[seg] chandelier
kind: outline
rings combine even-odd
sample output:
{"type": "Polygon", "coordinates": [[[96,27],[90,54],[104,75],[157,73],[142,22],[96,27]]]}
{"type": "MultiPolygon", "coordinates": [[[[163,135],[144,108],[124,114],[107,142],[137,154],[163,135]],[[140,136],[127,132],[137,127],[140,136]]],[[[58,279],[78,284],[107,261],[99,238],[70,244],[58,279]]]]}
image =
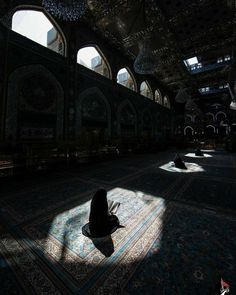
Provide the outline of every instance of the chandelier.
{"type": "Polygon", "coordinates": [[[75,21],[82,17],[85,12],[87,8],[87,1],[85,0],[43,0],[42,3],[43,7],[51,14],[66,21],[75,21]]]}
{"type": "Polygon", "coordinates": [[[230,109],[235,110],[236,110],[236,101],[232,101],[230,104],[230,109]]]}
{"type": "Polygon", "coordinates": [[[229,109],[236,110],[236,101],[235,96],[232,91],[230,84],[228,82],[228,85],[227,83],[228,87],[231,98],[232,99],[229,107],[231,108],[229,109]]]}
{"type": "Polygon", "coordinates": [[[190,96],[186,91],[186,88],[180,88],[178,91],[178,92],[175,98],[175,101],[179,103],[183,103],[192,98],[190,96]]]}
{"type": "Polygon", "coordinates": [[[134,62],[134,69],[136,73],[141,74],[152,74],[154,73],[156,69],[156,65],[154,57],[150,47],[147,41],[142,42],[144,43],[140,43],[139,48],[139,52],[134,62]]]}

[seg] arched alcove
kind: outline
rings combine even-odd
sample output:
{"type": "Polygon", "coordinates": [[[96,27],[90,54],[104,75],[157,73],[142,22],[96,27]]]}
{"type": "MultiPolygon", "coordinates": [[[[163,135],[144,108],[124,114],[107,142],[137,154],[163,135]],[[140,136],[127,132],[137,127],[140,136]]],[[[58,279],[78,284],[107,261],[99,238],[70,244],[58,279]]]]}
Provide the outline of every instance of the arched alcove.
{"type": "Polygon", "coordinates": [[[39,44],[52,50],[62,55],[66,56],[66,41],[64,36],[60,28],[52,18],[47,15],[44,11],[40,11],[40,7],[30,7],[20,6],[12,11],[12,16],[11,29],[16,32],[39,44]]]}
{"type": "Polygon", "coordinates": [[[142,136],[146,139],[150,139],[152,137],[153,133],[153,119],[151,114],[149,110],[147,109],[145,109],[142,113],[142,136]]]}
{"type": "Polygon", "coordinates": [[[153,97],[152,91],[150,86],[147,81],[143,81],[140,86],[140,94],[148,98],[152,99],[153,97]]]}
{"type": "Polygon", "coordinates": [[[134,91],[138,91],[137,90],[136,82],[132,74],[128,68],[123,68],[119,70],[117,74],[117,83],[122,85],[134,91]]]}
{"type": "Polygon", "coordinates": [[[111,79],[111,69],[109,64],[107,60],[102,52],[99,48],[98,46],[87,46],[80,49],[77,54],[77,63],[86,67],[91,70],[108,78],[111,79]]]}
{"type": "Polygon", "coordinates": [[[193,128],[190,126],[186,126],[184,129],[184,135],[188,136],[189,137],[193,136],[194,132],[193,128]]]}
{"type": "Polygon", "coordinates": [[[81,144],[95,146],[106,144],[108,140],[111,133],[111,110],[110,105],[105,96],[100,89],[96,87],[91,88],[87,89],[80,94],[76,103],[76,138],[81,140],[81,144]]]}
{"type": "Polygon", "coordinates": [[[192,124],[193,122],[193,117],[189,114],[188,113],[185,117],[185,123],[188,124],[192,124]]]}
{"type": "Polygon", "coordinates": [[[194,123],[196,124],[200,124],[202,120],[202,119],[200,115],[195,115],[194,118],[194,123]]]}
{"type": "Polygon", "coordinates": [[[226,116],[225,112],[220,111],[218,112],[217,112],[215,116],[215,120],[218,122],[225,121],[226,117],[226,116]]]}
{"type": "Polygon", "coordinates": [[[64,105],[64,94],[61,85],[50,71],[41,65],[22,66],[16,70],[10,75],[8,83],[8,90],[5,134],[7,139],[15,140],[18,139],[22,140],[47,139],[51,140],[56,139],[61,139],[63,135],[64,105]]]}
{"type": "Polygon", "coordinates": [[[208,113],[207,112],[205,116],[206,120],[206,121],[208,124],[214,122],[214,114],[209,112],[208,113]]]}
{"type": "Polygon", "coordinates": [[[212,125],[207,125],[206,128],[206,132],[205,132],[208,138],[213,138],[215,136],[216,130],[214,126],[212,125]]]}
{"type": "Polygon", "coordinates": [[[131,137],[136,135],[137,133],[137,117],[136,112],[132,104],[127,100],[121,103],[118,109],[118,135],[122,136],[123,137],[131,137]]]}

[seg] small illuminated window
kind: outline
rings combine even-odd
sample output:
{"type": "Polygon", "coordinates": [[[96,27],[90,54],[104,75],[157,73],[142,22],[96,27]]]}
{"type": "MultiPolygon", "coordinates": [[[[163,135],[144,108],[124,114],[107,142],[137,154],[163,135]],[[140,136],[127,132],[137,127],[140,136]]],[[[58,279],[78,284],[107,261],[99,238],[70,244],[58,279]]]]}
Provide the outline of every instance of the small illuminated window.
{"type": "Polygon", "coordinates": [[[168,96],[164,96],[163,101],[163,103],[164,107],[170,108],[170,102],[168,96]]]}
{"type": "Polygon", "coordinates": [[[202,63],[198,63],[197,66],[198,70],[200,68],[202,68],[202,63]]]}
{"type": "Polygon", "coordinates": [[[223,61],[223,59],[221,57],[217,59],[217,63],[222,63],[223,61]]]}
{"type": "Polygon", "coordinates": [[[145,81],[141,83],[140,88],[140,94],[146,97],[151,98],[152,98],[152,92],[150,87],[145,81]]]}
{"type": "Polygon", "coordinates": [[[185,60],[186,63],[190,66],[196,64],[198,64],[198,60],[196,56],[185,60]]]}
{"type": "Polygon", "coordinates": [[[155,102],[160,103],[158,104],[162,104],[162,97],[161,93],[159,89],[158,88],[155,92],[155,102]]]}
{"type": "Polygon", "coordinates": [[[126,68],[123,68],[119,70],[117,76],[117,83],[122,85],[132,90],[135,90],[135,85],[134,80],[129,72],[126,68]]]}
{"type": "Polygon", "coordinates": [[[232,60],[231,59],[230,55],[226,55],[224,58],[225,62],[226,61],[232,60]]]}
{"type": "Polygon", "coordinates": [[[95,72],[104,76],[108,78],[111,78],[111,75],[108,64],[106,60],[98,51],[94,46],[89,46],[80,49],[77,54],[77,63],[86,67],[95,72]]]}
{"type": "Polygon", "coordinates": [[[199,88],[199,90],[201,93],[205,93],[210,91],[210,87],[201,87],[203,88],[199,88]]]}

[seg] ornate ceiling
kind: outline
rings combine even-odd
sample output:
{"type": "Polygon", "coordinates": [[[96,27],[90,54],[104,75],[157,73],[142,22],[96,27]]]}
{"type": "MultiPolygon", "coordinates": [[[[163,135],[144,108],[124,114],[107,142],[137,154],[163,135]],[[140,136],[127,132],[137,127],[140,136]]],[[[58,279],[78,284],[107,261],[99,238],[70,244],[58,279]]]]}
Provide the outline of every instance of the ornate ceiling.
{"type": "MultiPolygon", "coordinates": [[[[236,0],[123,0],[88,0],[88,4],[89,8],[82,20],[84,22],[95,31],[104,37],[107,41],[134,61],[139,51],[139,42],[148,39],[150,42],[152,51],[156,59],[157,68],[155,74],[156,78],[171,91],[177,92],[180,87],[187,88],[192,97],[196,99],[206,100],[209,95],[201,95],[198,89],[204,87],[218,87],[227,83],[230,75],[233,71],[232,64],[235,63],[232,55],[234,50],[236,31],[235,32],[236,20],[236,0]],[[202,65],[201,69],[194,72],[189,71],[183,60],[196,56],[198,60],[202,65]],[[224,57],[228,55],[232,56],[230,61],[224,62],[224,57]],[[223,58],[223,63],[217,64],[217,58],[223,58]]],[[[40,0],[24,1],[20,0],[19,3],[31,2],[35,4],[41,2],[40,0]]],[[[0,0],[1,7],[7,6],[8,1],[4,0],[0,0]]],[[[214,94],[222,97],[222,93],[218,94],[214,94]]]]}
{"type": "Polygon", "coordinates": [[[156,58],[157,64],[157,68],[155,74],[156,78],[168,87],[172,91],[176,92],[179,87],[183,86],[188,88],[190,93],[195,97],[200,97],[198,89],[202,87],[220,85],[228,82],[230,72],[232,68],[229,64],[232,63],[232,59],[226,64],[217,65],[217,59],[228,55],[232,56],[233,46],[235,42],[236,0],[145,0],[145,6],[146,22],[144,22],[143,13],[143,0],[109,0],[105,1],[93,0],[88,0],[89,9],[83,20],[94,30],[98,32],[117,48],[134,60],[138,53],[138,43],[146,38],[150,40],[152,50],[156,58]],[[194,74],[188,70],[183,61],[194,56],[198,58],[199,63],[202,63],[204,71],[194,74]],[[217,67],[212,66],[209,70],[205,70],[205,66],[216,63],[217,67]]]}

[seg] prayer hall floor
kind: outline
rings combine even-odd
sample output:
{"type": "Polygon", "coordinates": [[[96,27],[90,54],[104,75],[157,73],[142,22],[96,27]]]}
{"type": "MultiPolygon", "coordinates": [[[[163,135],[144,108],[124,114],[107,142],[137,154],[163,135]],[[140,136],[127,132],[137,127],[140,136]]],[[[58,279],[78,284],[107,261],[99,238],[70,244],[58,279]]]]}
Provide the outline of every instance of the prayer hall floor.
{"type": "Polygon", "coordinates": [[[6,181],[1,178],[0,218],[0,294],[143,294],[220,294],[220,277],[230,284],[230,294],[236,294],[236,172],[236,155],[220,151],[204,151],[208,156],[203,158],[194,156],[190,151],[181,151],[180,155],[188,167],[187,172],[173,167],[174,152],[169,151],[156,154],[140,155],[72,169],[6,181]],[[121,224],[125,226],[106,238],[91,240],[81,234],[81,227],[88,222],[90,200],[96,190],[102,186],[108,191],[108,199],[119,201],[121,205],[117,213],[121,224]]]}

